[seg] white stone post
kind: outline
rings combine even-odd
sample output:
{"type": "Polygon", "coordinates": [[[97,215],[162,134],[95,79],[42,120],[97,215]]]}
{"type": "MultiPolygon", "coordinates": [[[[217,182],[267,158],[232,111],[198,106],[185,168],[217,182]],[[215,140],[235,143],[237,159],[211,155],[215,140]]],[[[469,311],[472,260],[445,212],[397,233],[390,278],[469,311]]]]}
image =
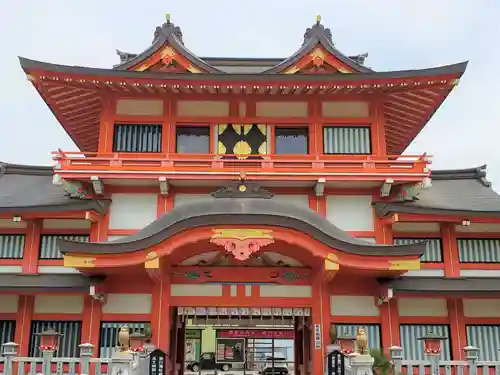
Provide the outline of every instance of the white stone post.
{"type": "Polygon", "coordinates": [[[9,342],[2,345],[2,353],[4,357],[4,369],[3,374],[6,375],[12,375],[13,371],[13,359],[17,354],[17,352],[18,344],[17,344],[13,342],[9,342]]]}
{"type": "Polygon", "coordinates": [[[396,375],[397,374],[402,374],[402,368],[403,352],[403,348],[398,346],[391,346],[389,349],[389,353],[391,358],[391,362],[394,367],[396,375]]]}
{"type": "Polygon", "coordinates": [[[467,346],[463,348],[465,354],[465,358],[468,363],[468,374],[471,375],[477,375],[477,363],[479,351],[479,348],[471,346],[467,346]]]}
{"type": "Polygon", "coordinates": [[[83,375],[89,375],[90,373],[90,360],[92,356],[92,351],[94,347],[95,346],[89,343],[85,343],[80,345],[79,344],[80,352],[80,374],[83,375]]]}
{"type": "Polygon", "coordinates": [[[53,349],[45,349],[47,350],[42,350],[42,373],[45,375],[51,375],[52,373],[52,360],[54,356],[55,350],[53,349]]]}

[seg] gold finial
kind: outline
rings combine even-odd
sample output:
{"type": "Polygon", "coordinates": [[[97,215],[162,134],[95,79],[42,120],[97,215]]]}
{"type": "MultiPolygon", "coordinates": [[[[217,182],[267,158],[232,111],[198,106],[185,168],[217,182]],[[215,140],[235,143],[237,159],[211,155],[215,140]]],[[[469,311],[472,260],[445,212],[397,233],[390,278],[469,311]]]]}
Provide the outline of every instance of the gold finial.
{"type": "Polygon", "coordinates": [[[170,23],[171,19],[171,15],[170,13],[166,13],[165,16],[167,23],[170,23]]]}
{"type": "Polygon", "coordinates": [[[319,24],[321,21],[321,15],[317,15],[316,18],[316,22],[319,24]]]}

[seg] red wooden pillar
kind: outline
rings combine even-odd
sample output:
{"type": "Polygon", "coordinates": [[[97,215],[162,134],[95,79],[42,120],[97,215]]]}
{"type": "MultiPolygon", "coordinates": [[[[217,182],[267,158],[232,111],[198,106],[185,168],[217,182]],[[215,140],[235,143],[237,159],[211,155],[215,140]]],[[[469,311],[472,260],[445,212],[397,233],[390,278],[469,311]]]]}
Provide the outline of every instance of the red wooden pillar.
{"type": "Polygon", "coordinates": [[[153,337],[153,343],[159,348],[168,353],[170,344],[171,316],[170,289],[171,289],[170,278],[170,269],[167,268],[165,277],[155,283],[153,287],[152,298],[152,308],[150,321],[151,321],[153,337]]]}
{"type": "Polygon", "coordinates": [[[446,277],[456,277],[460,276],[460,268],[458,250],[457,245],[456,236],[453,223],[441,223],[441,231],[443,251],[444,272],[446,277]]]}
{"type": "Polygon", "coordinates": [[[390,354],[388,349],[392,346],[400,346],[399,318],[397,302],[397,299],[393,298],[387,302],[378,307],[380,311],[381,325],[382,343],[385,354],[390,354]]]}
{"type": "Polygon", "coordinates": [[[30,295],[20,295],[18,303],[18,310],[16,318],[16,326],[15,337],[14,342],[19,345],[18,350],[18,355],[24,357],[28,356],[31,328],[31,323],[33,315],[34,309],[34,296],[30,295]]]}
{"type": "MultiPolygon", "coordinates": [[[[319,345],[318,347],[317,344],[316,335],[318,327],[321,335],[324,336],[323,322],[322,293],[322,281],[317,279],[313,282],[312,289],[312,301],[311,322],[309,334],[310,342],[309,349],[311,354],[310,357],[312,363],[309,364],[309,372],[314,375],[322,375],[324,372],[324,364],[323,355],[324,351],[323,344],[323,338],[320,338],[319,345]]],[[[306,365],[305,373],[307,374],[307,367],[306,365]]],[[[307,365],[307,356],[305,361],[307,365]]]]}
{"type": "Polygon", "coordinates": [[[27,225],[25,241],[24,250],[24,254],[22,264],[22,272],[25,274],[34,274],[38,273],[38,262],[40,247],[41,233],[43,222],[42,220],[30,220],[27,225]]]}
{"type": "Polygon", "coordinates": [[[101,323],[102,311],[102,302],[99,301],[93,298],[89,295],[90,296],[85,296],[84,305],[82,324],[82,333],[81,342],[82,344],[87,343],[94,345],[93,353],[94,357],[98,355],[99,345],[100,327],[101,323]]]}
{"type": "Polygon", "coordinates": [[[467,337],[466,332],[465,319],[463,309],[463,300],[459,298],[451,298],[447,300],[448,315],[450,326],[450,333],[452,356],[453,360],[458,360],[463,359],[463,349],[467,344],[467,337]]]}

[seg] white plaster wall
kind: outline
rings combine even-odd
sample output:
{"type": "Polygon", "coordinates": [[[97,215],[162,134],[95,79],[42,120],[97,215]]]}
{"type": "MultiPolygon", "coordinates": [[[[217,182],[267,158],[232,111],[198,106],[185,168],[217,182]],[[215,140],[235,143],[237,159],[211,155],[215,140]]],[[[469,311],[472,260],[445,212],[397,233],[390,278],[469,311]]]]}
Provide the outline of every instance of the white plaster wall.
{"type": "Polygon", "coordinates": [[[181,100],[177,102],[177,114],[180,116],[229,116],[229,102],[225,101],[189,101],[181,100]]]}
{"type": "Polygon", "coordinates": [[[308,102],[256,102],[256,116],[275,117],[306,117],[308,114],[308,102]]]}
{"type": "Polygon", "coordinates": [[[399,222],[393,224],[392,228],[395,236],[397,235],[397,232],[420,232],[424,233],[436,232],[440,232],[440,223],[407,223],[399,222]]]}
{"type": "Polygon", "coordinates": [[[91,225],[90,221],[86,220],[70,220],[72,219],[67,220],[45,219],[43,222],[43,228],[50,229],[90,229],[90,225],[91,225]]]}
{"type": "Polygon", "coordinates": [[[161,116],[163,113],[163,100],[155,100],[133,99],[118,99],[116,106],[116,113],[122,115],[138,115],[161,116]]]}
{"type": "Polygon", "coordinates": [[[0,227],[5,228],[24,228],[27,226],[27,222],[26,221],[16,222],[12,221],[12,219],[0,219],[0,227]]]}
{"type": "Polygon", "coordinates": [[[72,314],[79,314],[83,312],[84,302],[84,295],[36,295],[34,302],[34,312],[42,314],[59,314],[57,313],[65,314],[63,313],[72,314]]]}
{"type": "Polygon", "coordinates": [[[312,297],[312,287],[304,285],[300,286],[278,285],[260,285],[260,297],[286,297],[305,298],[312,297]]]}
{"type": "Polygon", "coordinates": [[[102,313],[127,314],[147,314],[151,313],[152,307],[152,294],[137,294],[115,293],[111,293],[107,295],[107,300],[102,309],[102,313]]]}
{"type": "Polygon", "coordinates": [[[41,274],[74,274],[81,273],[76,269],[71,267],[59,266],[39,266],[38,271],[41,274]]]}
{"type": "Polygon", "coordinates": [[[371,204],[372,200],[372,195],[330,195],[326,197],[326,213],[327,219],[342,230],[351,231],[374,231],[373,209],[371,204]]]}
{"type": "Polygon", "coordinates": [[[464,270],[460,270],[460,276],[467,277],[500,277],[500,270],[494,270],[474,269],[468,269],[464,270]]]}
{"type": "Polygon", "coordinates": [[[332,295],[330,298],[330,307],[331,315],[338,316],[379,316],[380,314],[379,310],[375,303],[375,297],[371,296],[352,296],[336,295],[332,295]]]}
{"type": "Polygon", "coordinates": [[[404,276],[415,277],[444,277],[444,270],[436,269],[422,269],[418,270],[414,270],[404,273],[404,276]]]}
{"type": "Polygon", "coordinates": [[[107,242],[108,241],[112,241],[117,240],[121,238],[128,237],[126,236],[108,236],[107,242]]]}
{"type": "Polygon", "coordinates": [[[500,317],[500,299],[472,299],[464,298],[463,301],[463,305],[464,315],[467,317],[490,317],[495,318],[500,317]]]}
{"type": "Polygon", "coordinates": [[[490,223],[474,223],[472,222],[470,226],[455,225],[455,231],[459,233],[477,233],[481,232],[490,233],[500,232],[500,224],[490,223]]]}
{"type": "Polygon", "coordinates": [[[400,316],[433,316],[444,317],[448,316],[448,311],[447,306],[446,299],[442,298],[398,298],[398,311],[400,316]]]}
{"type": "Polygon", "coordinates": [[[171,296],[183,296],[196,297],[205,296],[218,297],[222,296],[223,289],[222,284],[203,284],[199,285],[183,284],[171,284],[171,296]]]}
{"type": "Polygon", "coordinates": [[[140,194],[118,193],[111,196],[112,202],[110,208],[110,216],[109,229],[141,229],[149,224],[157,218],[157,194],[140,194]]]}
{"type": "Polygon", "coordinates": [[[0,274],[15,274],[22,273],[22,266],[0,266],[0,274]]]}
{"type": "Polygon", "coordinates": [[[280,194],[278,195],[274,195],[271,199],[273,200],[281,203],[292,204],[296,205],[302,208],[309,208],[309,199],[308,195],[300,195],[284,194],[280,194]]]}
{"type": "Polygon", "coordinates": [[[214,199],[210,194],[176,194],[174,197],[174,207],[179,205],[188,203],[205,202],[210,201],[214,199]]]}
{"type": "Polygon", "coordinates": [[[16,313],[18,309],[18,303],[19,299],[18,295],[0,295],[0,313],[16,313]]]}
{"type": "Polygon", "coordinates": [[[332,101],[330,102],[322,102],[322,112],[323,116],[328,117],[356,117],[360,118],[369,116],[369,106],[368,102],[354,101],[332,101]]]}

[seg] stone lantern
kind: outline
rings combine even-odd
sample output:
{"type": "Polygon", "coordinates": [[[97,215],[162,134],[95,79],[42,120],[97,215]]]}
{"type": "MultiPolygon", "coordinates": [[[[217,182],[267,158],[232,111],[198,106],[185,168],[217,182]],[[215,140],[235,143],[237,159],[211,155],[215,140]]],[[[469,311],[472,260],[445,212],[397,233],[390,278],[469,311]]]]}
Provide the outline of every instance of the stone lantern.
{"type": "Polygon", "coordinates": [[[347,354],[353,354],[355,351],[355,347],[356,337],[351,335],[350,336],[346,330],[344,333],[338,336],[337,337],[337,341],[340,346],[342,353],[347,354]]]}
{"type": "Polygon", "coordinates": [[[442,351],[442,342],[448,338],[446,336],[440,335],[432,331],[431,331],[426,335],[418,338],[424,342],[424,354],[431,356],[439,356],[442,351]]]}
{"type": "Polygon", "coordinates": [[[39,347],[41,351],[54,351],[57,349],[59,338],[59,337],[63,335],[57,332],[52,329],[48,329],[40,333],[34,335],[39,336],[40,336],[40,347],[39,347]]]}

